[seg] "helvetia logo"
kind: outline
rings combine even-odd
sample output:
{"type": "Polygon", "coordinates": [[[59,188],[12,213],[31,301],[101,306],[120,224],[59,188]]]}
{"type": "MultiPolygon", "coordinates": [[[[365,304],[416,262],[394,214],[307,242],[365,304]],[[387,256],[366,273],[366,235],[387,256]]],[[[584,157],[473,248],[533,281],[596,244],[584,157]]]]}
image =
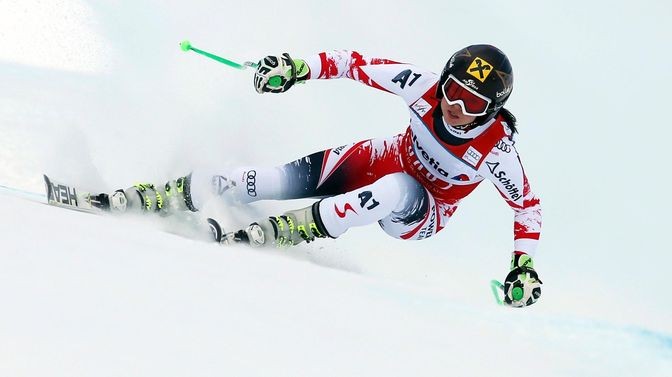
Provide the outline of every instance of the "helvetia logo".
{"type": "Polygon", "coordinates": [[[447,178],[449,175],[440,165],[439,161],[434,159],[434,157],[430,156],[420,144],[418,140],[417,135],[413,135],[413,139],[417,151],[416,155],[420,156],[437,172],[442,176],[447,178]]]}

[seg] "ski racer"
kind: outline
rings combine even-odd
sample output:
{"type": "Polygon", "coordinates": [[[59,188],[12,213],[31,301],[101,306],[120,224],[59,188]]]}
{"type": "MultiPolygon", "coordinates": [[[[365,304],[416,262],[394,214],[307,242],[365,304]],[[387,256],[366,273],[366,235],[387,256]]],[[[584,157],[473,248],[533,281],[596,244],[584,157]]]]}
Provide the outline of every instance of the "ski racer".
{"type": "Polygon", "coordinates": [[[444,228],[462,200],[487,178],[513,211],[514,245],[509,272],[505,280],[505,302],[511,306],[522,307],[535,303],[541,294],[540,281],[532,260],[538,243],[541,226],[540,199],[533,193],[514,144],[514,135],[517,131],[516,119],[504,106],[513,89],[513,72],[508,57],[492,45],[472,45],[458,51],[451,56],[440,75],[416,66],[386,59],[366,57],[358,52],[345,50],[325,52],[303,59],[293,59],[286,53],[279,56],[268,56],[260,61],[254,77],[254,87],[258,93],[281,93],[306,80],[348,78],[379,90],[398,95],[405,101],[410,113],[410,124],[404,132],[389,137],[364,140],[320,151],[276,167],[245,166],[226,172],[196,172],[167,183],[164,187],[142,184],[109,195],[110,209],[120,211],[135,208],[161,212],[173,207],[196,211],[208,195],[228,196],[241,203],[272,199],[318,198],[312,205],[259,220],[240,230],[224,234],[221,243],[244,243],[255,247],[267,245],[294,245],[324,237],[336,238],[352,227],[378,223],[387,234],[403,240],[422,240],[434,235],[444,228]]]}

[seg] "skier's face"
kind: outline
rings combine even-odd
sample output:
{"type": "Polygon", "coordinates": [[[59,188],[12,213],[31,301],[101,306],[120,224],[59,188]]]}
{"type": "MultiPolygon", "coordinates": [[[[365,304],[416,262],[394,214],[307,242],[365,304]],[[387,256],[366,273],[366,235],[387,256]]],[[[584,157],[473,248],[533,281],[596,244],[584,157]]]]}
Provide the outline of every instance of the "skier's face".
{"type": "Polygon", "coordinates": [[[452,126],[461,126],[469,124],[475,121],[476,117],[475,116],[465,115],[460,105],[459,104],[449,105],[444,97],[441,102],[441,106],[443,117],[446,123],[452,126]]]}

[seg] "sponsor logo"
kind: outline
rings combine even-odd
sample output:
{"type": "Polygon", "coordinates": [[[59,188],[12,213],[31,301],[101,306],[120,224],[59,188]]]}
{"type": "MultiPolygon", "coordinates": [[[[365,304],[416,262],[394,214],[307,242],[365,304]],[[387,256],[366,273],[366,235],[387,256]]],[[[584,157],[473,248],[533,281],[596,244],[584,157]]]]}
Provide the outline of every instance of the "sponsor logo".
{"type": "Polygon", "coordinates": [[[53,200],[57,202],[65,204],[70,205],[78,206],[77,195],[75,188],[70,188],[69,186],[52,184],[52,188],[53,200]]]}
{"type": "Polygon", "coordinates": [[[420,98],[412,105],[412,109],[421,116],[421,117],[425,115],[430,111],[431,107],[431,105],[427,102],[424,99],[420,98]]]}
{"type": "Polygon", "coordinates": [[[496,92],[496,97],[499,98],[508,94],[511,92],[512,88],[513,87],[509,86],[504,89],[504,90],[500,92],[496,92]]]}
{"type": "Polygon", "coordinates": [[[230,180],[223,176],[218,175],[212,177],[211,183],[213,187],[214,192],[218,195],[223,195],[230,187],[235,186],[235,182],[230,180]]]}
{"type": "Polygon", "coordinates": [[[441,175],[447,178],[449,175],[440,165],[439,161],[436,160],[426,152],[422,146],[418,143],[417,135],[413,135],[413,139],[417,151],[416,155],[420,156],[432,167],[441,175]]]}
{"type": "Polygon", "coordinates": [[[347,146],[348,145],[345,145],[332,149],[332,152],[338,156],[339,155],[344,151],[347,146]]]}
{"type": "Polygon", "coordinates": [[[468,86],[476,90],[479,90],[479,88],[476,84],[476,82],[472,79],[468,79],[466,80],[462,80],[463,83],[468,86]]]}
{"type": "Polygon", "coordinates": [[[256,170],[251,170],[246,173],[246,180],[247,194],[250,196],[255,197],[257,196],[256,187],[256,170]]]}
{"type": "Polygon", "coordinates": [[[519,200],[522,196],[522,195],[516,184],[511,181],[507,176],[506,172],[502,170],[498,170],[499,162],[494,163],[486,162],[486,164],[491,172],[494,176],[501,183],[503,187],[507,192],[512,200],[515,201],[519,200]]]}
{"type": "Polygon", "coordinates": [[[510,153],[512,149],[512,147],[504,142],[503,140],[499,140],[495,146],[498,149],[506,153],[510,153]]]}
{"type": "Polygon", "coordinates": [[[346,215],[348,210],[352,211],[353,213],[357,214],[357,213],[351,205],[350,203],[346,203],[342,210],[339,210],[339,209],[335,203],[334,205],[334,209],[336,213],[339,218],[344,218],[346,215]]]}
{"type": "Polygon", "coordinates": [[[414,73],[409,69],[406,69],[398,74],[398,75],[391,80],[394,84],[395,83],[399,84],[401,89],[404,89],[406,85],[411,86],[416,82],[416,80],[422,76],[422,74],[414,73]],[[413,77],[409,83],[408,80],[412,75],[413,77]]]}
{"type": "Polygon", "coordinates": [[[365,208],[365,207],[370,200],[371,204],[366,207],[367,210],[370,210],[376,207],[380,204],[377,200],[374,199],[371,191],[364,191],[358,194],[358,198],[360,199],[360,206],[361,208],[365,208]]]}
{"type": "Polygon", "coordinates": [[[278,67],[279,63],[277,57],[273,56],[268,56],[264,58],[264,62],[266,66],[271,67],[278,67]]]}
{"type": "Polygon", "coordinates": [[[483,59],[479,57],[475,57],[474,59],[467,69],[467,73],[482,82],[484,82],[492,71],[494,67],[489,63],[483,59]]]}
{"type": "Polygon", "coordinates": [[[470,177],[465,174],[461,174],[456,176],[455,176],[451,178],[452,180],[463,181],[468,181],[470,177]]]}
{"type": "Polygon", "coordinates": [[[436,219],[436,211],[432,209],[428,225],[422,228],[418,234],[418,239],[422,239],[427,238],[433,235],[436,219]]]}
{"type": "Polygon", "coordinates": [[[476,150],[476,149],[471,146],[470,146],[462,157],[464,160],[474,166],[478,165],[479,162],[482,157],[482,154],[476,150]]]}
{"type": "Polygon", "coordinates": [[[486,160],[486,165],[487,165],[491,173],[495,174],[495,169],[499,166],[499,162],[494,163],[488,162],[486,160]]]}

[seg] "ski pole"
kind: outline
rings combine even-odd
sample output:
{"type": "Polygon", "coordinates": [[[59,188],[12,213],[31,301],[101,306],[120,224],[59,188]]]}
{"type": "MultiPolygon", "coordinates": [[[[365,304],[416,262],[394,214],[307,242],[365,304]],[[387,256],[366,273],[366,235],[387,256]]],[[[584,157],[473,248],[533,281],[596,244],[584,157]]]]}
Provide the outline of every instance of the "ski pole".
{"type": "Polygon", "coordinates": [[[500,292],[502,292],[504,287],[504,285],[500,282],[496,280],[491,280],[490,285],[492,293],[496,301],[497,305],[503,305],[503,301],[500,295],[500,292]]]}
{"type": "MultiPolygon", "coordinates": [[[[218,56],[200,49],[193,47],[188,40],[185,40],[180,43],[181,50],[186,52],[190,51],[190,50],[231,67],[242,70],[246,69],[248,67],[257,68],[258,64],[253,62],[247,61],[242,64],[237,63],[232,61],[218,56]]],[[[282,79],[280,76],[274,76],[269,79],[269,85],[273,87],[277,87],[281,85],[282,79]]]]}

